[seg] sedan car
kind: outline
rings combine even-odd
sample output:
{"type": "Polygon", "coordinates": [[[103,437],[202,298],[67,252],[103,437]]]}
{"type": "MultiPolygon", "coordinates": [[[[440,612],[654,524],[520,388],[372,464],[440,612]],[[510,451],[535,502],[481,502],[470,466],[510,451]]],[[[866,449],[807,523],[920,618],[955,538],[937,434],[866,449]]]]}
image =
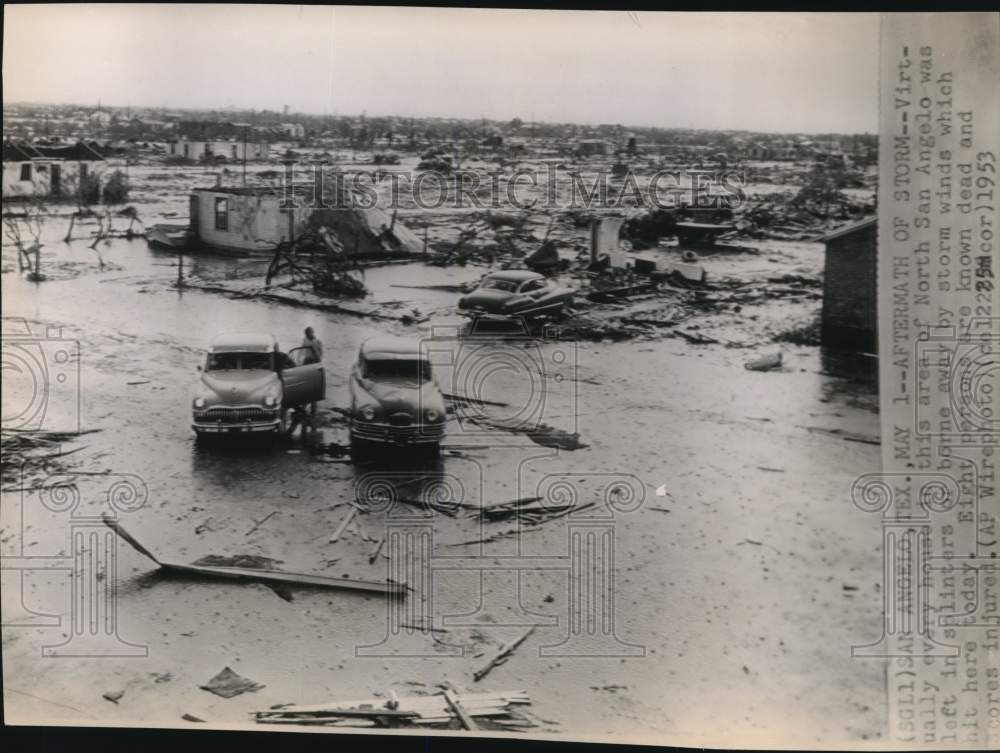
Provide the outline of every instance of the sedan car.
{"type": "Polygon", "coordinates": [[[192,403],[192,427],[198,436],[206,434],[270,432],[276,434],[285,431],[287,414],[290,409],[325,399],[325,373],[312,348],[299,347],[284,354],[273,336],[260,333],[221,334],[211,342],[204,366],[200,366],[201,379],[192,403]]]}
{"type": "Polygon", "coordinates": [[[555,285],[542,275],[528,270],[506,270],[492,273],[486,276],[475,290],[459,300],[458,306],[461,311],[475,317],[495,317],[499,318],[520,317],[532,318],[562,314],[572,302],[574,294],[572,289],[555,285]]]}
{"type": "Polygon", "coordinates": [[[421,349],[419,341],[392,337],[376,337],[363,342],[349,379],[351,402],[349,424],[352,453],[361,453],[374,447],[419,447],[436,450],[443,439],[446,417],[444,399],[433,373],[428,356],[421,349]]]}

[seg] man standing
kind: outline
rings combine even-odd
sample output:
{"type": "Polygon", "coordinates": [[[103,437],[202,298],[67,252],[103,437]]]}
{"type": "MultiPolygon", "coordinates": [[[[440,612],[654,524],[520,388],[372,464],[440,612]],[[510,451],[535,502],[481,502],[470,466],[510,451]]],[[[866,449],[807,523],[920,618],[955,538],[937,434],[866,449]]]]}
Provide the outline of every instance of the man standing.
{"type": "Polygon", "coordinates": [[[323,354],[323,348],[322,343],[319,339],[315,337],[314,331],[312,327],[307,327],[304,332],[304,338],[302,342],[302,347],[311,349],[314,357],[306,362],[311,363],[322,362],[323,354]]]}

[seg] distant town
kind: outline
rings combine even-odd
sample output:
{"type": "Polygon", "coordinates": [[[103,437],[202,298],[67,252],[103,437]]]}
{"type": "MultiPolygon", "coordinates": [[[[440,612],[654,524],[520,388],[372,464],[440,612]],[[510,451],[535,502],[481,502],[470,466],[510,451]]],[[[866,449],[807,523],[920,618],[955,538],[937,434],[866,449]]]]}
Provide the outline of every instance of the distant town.
{"type": "Polygon", "coordinates": [[[297,148],[415,151],[447,144],[466,156],[487,152],[514,158],[529,151],[535,156],[605,156],[630,153],[664,157],[672,161],[732,164],[748,161],[823,159],[865,167],[877,159],[877,134],[782,134],[600,124],[593,126],[564,123],[534,122],[515,117],[505,122],[483,119],[424,118],[354,115],[320,115],[264,110],[175,110],[98,105],[93,106],[4,104],[4,142],[23,142],[48,146],[85,141],[115,155],[137,160],[160,159],[182,163],[276,160],[285,159],[287,150],[297,148]]]}

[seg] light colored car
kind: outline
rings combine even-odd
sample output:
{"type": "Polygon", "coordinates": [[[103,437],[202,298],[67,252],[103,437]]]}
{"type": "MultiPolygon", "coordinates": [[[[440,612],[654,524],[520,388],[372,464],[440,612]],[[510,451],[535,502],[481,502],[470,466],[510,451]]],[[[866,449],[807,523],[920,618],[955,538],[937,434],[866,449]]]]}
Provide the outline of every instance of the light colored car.
{"type": "Polygon", "coordinates": [[[258,333],[219,334],[211,343],[204,365],[199,367],[201,380],[192,402],[192,427],[197,434],[266,432],[279,433],[285,430],[288,411],[293,408],[322,400],[325,396],[325,372],[312,348],[302,347],[283,353],[273,335],[258,333]]]}
{"type": "Polygon", "coordinates": [[[444,400],[427,355],[422,351],[419,341],[392,337],[373,337],[360,346],[357,360],[351,372],[349,384],[351,398],[350,433],[352,452],[361,452],[374,446],[438,448],[444,436],[446,416],[444,400]]]}
{"type": "Polygon", "coordinates": [[[572,303],[575,290],[556,285],[542,275],[528,270],[507,270],[492,273],[486,276],[475,290],[461,298],[458,303],[460,311],[477,318],[503,318],[522,317],[530,319],[545,316],[555,316],[564,314],[572,303]]]}

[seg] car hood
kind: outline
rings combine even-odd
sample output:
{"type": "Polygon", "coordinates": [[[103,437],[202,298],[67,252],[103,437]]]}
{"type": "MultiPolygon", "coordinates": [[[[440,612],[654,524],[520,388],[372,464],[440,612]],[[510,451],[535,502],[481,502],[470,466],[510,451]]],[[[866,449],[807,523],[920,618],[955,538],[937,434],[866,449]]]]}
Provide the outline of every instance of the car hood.
{"type": "Polygon", "coordinates": [[[418,410],[423,411],[434,409],[443,417],[445,413],[444,399],[436,383],[432,381],[419,385],[407,384],[403,382],[374,382],[368,379],[360,380],[360,387],[377,401],[382,411],[387,415],[397,412],[408,412],[413,413],[418,410]]]}
{"type": "Polygon", "coordinates": [[[201,380],[201,395],[209,405],[216,404],[230,405],[263,402],[265,395],[273,391],[276,384],[280,387],[280,380],[276,372],[265,370],[222,370],[224,371],[203,372],[201,380]]]}
{"type": "Polygon", "coordinates": [[[506,302],[517,294],[498,290],[486,289],[478,289],[461,298],[459,302],[461,307],[468,308],[481,307],[488,310],[498,310],[506,302]]]}

